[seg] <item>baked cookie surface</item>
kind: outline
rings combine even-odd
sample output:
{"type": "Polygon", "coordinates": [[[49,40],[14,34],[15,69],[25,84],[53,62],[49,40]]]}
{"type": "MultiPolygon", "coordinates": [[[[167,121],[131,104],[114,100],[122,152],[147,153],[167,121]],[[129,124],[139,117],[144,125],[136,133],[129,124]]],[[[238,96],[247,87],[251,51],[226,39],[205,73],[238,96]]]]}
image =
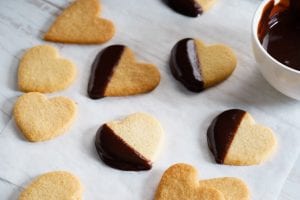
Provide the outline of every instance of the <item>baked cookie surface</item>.
{"type": "Polygon", "coordinates": [[[189,199],[200,200],[204,199],[207,200],[216,200],[220,199],[227,200],[250,200],[250,193],[248,188],[246,184],[241,180],[237,178],[233,177],[213,178],[215,179],[201,180],[199,181],[197,177],[197,170],[193,166],[186,164],[182,163],[178,163],[173,165],[166,170],[163,175],[157,189],[155,196],[155,200],[191,200],[189,199]]]}
{"type": "Polygon", "coordinates": [[[55,21],[49,29],[47,33],[45,34],[44,39],[50,41],[66,43],[91,44],[103,43],[111,39],[115,33],[114,25],[111,21],[102,18],[98,18],[101,8],[98,0],[76,0],[76,1],[63,11],[63,12],[55,21]]]}
{"type": "Polygon", "coordinates": [[[22,58],[19,65],[18,74],[18,85],[20,90],[26,92],[35,92],[48,93],[57,91],[65,89],[75,80],[76,74],[76,68],[74,64],[70,61],[65,59],[60,58],[57,49],[49,45],[41,45],[32,48],[27,51],[22,58]]]}
{"type": "Polygon", "coordinates": [[[137,63],[134,56],[133,52],[127,47],[123,45],[113,45],[106,48],[99,53],[96,58],[93,64],[88,87],[88,92],[89,96],[93,99],[98,99],[107,96],[126,96],[133,95],[150,92],[156,88],[160,81],[160,74],[156,66],[152,64],[141,63],[137,63]]]}
{"type": "Polygon", "coordinates": [[[135,171],[152,169],[152,164],[155,160],[162,145],[164,133],[160,123],[153,117],[144,113],[134,113],[119,121],[115,121],[109,122],[100,127],[96,135],[95,145],[98,153],[103,162],[112,167],[117,169],[135,171]]]}
{"type": "Polygon", "coordinates": [[[28,185],[21,193],[18,200],[82,200],[82,194],[83,190],[79,179],[75,176],[68,172],[62,171],[57,171],[53,172],[50,172],[39,176],[28,185]]]}
{"type": "Polygon", "coordinates": [[[164,173],[161,179],[156,192],[155,196],[155,200],[225,200],[223,194],[219,191],[213,188],[209,187],[201,187],[198,180],[197,175],[197,170],[193,166],[181,163],[172,166],[167,169],[164,173]]]}
{"type": "Polygon", "coordinates": [[[46,96],[40,93],[33,92],[25,94],[18,98],[14,106],[13,115],[17,125],[26,139],[32,142],[37,142],[49,140],[54,138],[64,133],[71,125],[74,120],[77,113],[77,107],[74,101],[68,98],[64,97],[55,97],[48,100],[46,96]]]}
{"type": "Polygon", "coordinates": [[[225,200],[250,200],[250,193],[247,185],[241,180],[237,178],[231,177],[224,177],[222,178],[218,178],[203,180],[200,181],[200,186],[203,187],[211,187],[218,190],[219,191],[224,195],[225,200]]]}
{"type": "Polygon", "coordinates": [[[253,165],[258,164],[265,160],[272,154],[275,149],[277,142],[275,136],[273,132],[270,128],[257,124],[248,112],[238,109],[232,109],[223,112],[214,119],[210,125],[207,131],[207,135],[208,145],[214,156],[217,163],[231,165],[253,165]]]}
{"type": "Polygon", "coordinates": [[[228,47],[220,44],[216,45],[208,46],[204,45],[204,43],[199,40],[190,38],[185,38],[187,39],[180,40],[173,48],[171,52],[170,63],[171,72],[175,78],[182,83],[185,87],[191,91],[196,92],[200,92],[208,88],[216,85],[222,82],[228,78],[233,72],[237,64],[237,60],[235,55],[232,50],[228,47]]]}

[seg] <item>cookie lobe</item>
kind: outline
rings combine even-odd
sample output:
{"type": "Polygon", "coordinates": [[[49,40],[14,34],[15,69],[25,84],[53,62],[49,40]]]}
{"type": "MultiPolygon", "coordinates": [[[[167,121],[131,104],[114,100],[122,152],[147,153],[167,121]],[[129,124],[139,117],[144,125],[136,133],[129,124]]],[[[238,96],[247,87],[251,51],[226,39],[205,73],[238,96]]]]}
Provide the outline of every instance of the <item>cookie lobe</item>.
{"type": "Polygon", "coordinates": [[[240,124],[242,120],[246,113],[247,112],[239,109],[232,109],[223,112],[214,119],[210,125],[207,131],[207,140],[209,148],[213,154],[217,163],[223,164],[224,162],[225,157],[232,142],[240,124]]]}
{"type": "Polygon", "coordinates": [[[197,56],[196,45],[194,39],[188,38],[179,41],[173,48],[171,52],[170,65],[171,71],[174,77],[179,81],[188,89],[191,91],[195,92],[199,92],[203,90],[204,90],[204,84],[202,76],[200,70],[200,63],[198,55],[197,56]]]}
{"type": "Polygon", "coordinates": [[[123,52],[124,52],[125,46],[121,45],[114,45],[108,47],[99,53],[96,58],[93,64],[88,86],[88,94],[90,98],[94,99],[98,99],[104,97],[105,91],[108,84],[110,80],[114,70],[118,63],[121,57],[123,52]]]}
{"type": "Polygon", "coordinates": [[[128,145],[125,141],[116,134],[114,132],[108,125],[104,124],[97,132],[96,136],[95,145],[98,153],[101,159],[108,165],[114,168],[129,171],[134,171],[147,170],[151,169],[152,165],[151,161],[147,159],[128,145]]]}
{"type": "Polygon", "coordinates": [[[201,187],[211,187],[221,192],[224,196],[226,200],[250,200],[250,192],[248,187],[246,183],[242,180],[238,178],[232,177],[222,177],[220,178],[216,178],[204,180],[201,180],[199,183],[201,187]]]}

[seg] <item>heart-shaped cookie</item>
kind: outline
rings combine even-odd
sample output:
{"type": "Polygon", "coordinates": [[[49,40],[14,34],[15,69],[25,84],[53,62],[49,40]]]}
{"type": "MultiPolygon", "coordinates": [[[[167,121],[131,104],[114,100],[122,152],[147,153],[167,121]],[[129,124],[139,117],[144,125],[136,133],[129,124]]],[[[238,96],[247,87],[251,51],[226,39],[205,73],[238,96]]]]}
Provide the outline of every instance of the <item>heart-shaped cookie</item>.
{"type": "Polygon", "coordinates": [[[197,177],[197,170],[192,166],[185,164],[176,164],[167,169],[164,173],[161,179],[155,195],[155,200],[225,200],[223,194],[219,191],[213,188],[209,187],[202,187],[197,177]]]}
{"type": "Polygon", "coordinates": [[[114,45],[106,48],[99,53],[96,58],[93,64],[88,87],[88,92],[89,96],[93,99],[101,98],[107,96],[125,96],[132,95],[149,92],[156,88],[160,81],[160,74],[158,70],[155,65],[150,64],[138,63],[135,60],[133,52],[127,47],[122,45],[114,45]]]}
{"type": "Polygon", "coordinates": [[[187,16],[193,17],[197,17],[200,14],[212,7],[216,0],[167,0],[168,5],[174,10],[177,12],[187,16]]]}
{"type": "Polygon", "coordinates": [[[54,171],[56,172],[51,172],[41,175],[35,179],[32,183],[23,190],[19,197],[19,200],[82,200],[82,192],[83,190],[80,182],[78,178],[68,172],[62,171],[54,171]]]}
{"type": "Polygon", "coordinates": [[[258,164],[268,158],[274,150],[276,146],[276,139],[272,130],[266,127],[255,123],[254,119],[252,118],[250,114],[245,111],[237,109],[234,109],[225,111],[216,117],[212,122],[208,129],[207,134],[208,145],[215,157],[216,162],[221,164],[236,165],[251,165],[258,164]]]}
{"type": "Polygon", "coordinates": [[[225,200],[249,200],[250,198],[250,193],[248,188],[246,184],[241,180],[237,178],[231,177],[225,177],[221,178],[217,178],[205,180],[202,180],[198,183],[200,183],[200,187],[208,187],[216,189],[221,192],[224,196],[225,200]]]}
{"type": "Polygon", "coordinates": [[[114,168],[125,170],[133,170],[137,171],[142,170],[147,170],[151,169],[153,163],[156,158],[162,143],[164,133],[159,121],[147,114],[143,113],[136,113],[128,116],[121,121],[115,121],[109,122],[101,126],[97,132],[96,136],[95,145],[100,158],[108,165],[114,168]]]}
{"type": "Polygon", "coordinates": [[[26,52],[20,62],[18,72],[18,85],[21,91],[28,92],[41,92],[43,93],[52,92],[65,89],[73,82],[76,76],[76,69],[75,65],[71,62],[65,59],[59,58],[58,51],[54,47],[47,45],[40,45],[42,46],[37,46],[30,49],[26,52]]]}
{"type": "Polygon", "coordinates": [[[206,46],[199,40],[188,38],[181,40],[173,47],[171,54],[170,61],[170,65],[171,71],[174,77],[179,81],[188,89],[194,92],[200,92],[207,88],[211,87],[223,81],[229,77],[235,69],[237,62],[236,56],[231,49],[224,45],[218,45],[206,46]]]}
{"type": "Polygon", "coordinates": [[[65,97],[56,97],[48,100],[46,96],[40,93],[27,93],[18,98],[15,104],[13,114],[17,125],[23,134],[29,141],[34,142],[44,141],[49,140],[62,134],[66,131],[74,120],[77,112],[77,108],[75,103],[71,100],[65,97]]]}
{"type": "Polygon", "coordinates": [[[100,10],[99,0],[77,0],[66,9],[63,12],[56,20],[45,35],[43,39],[56,42],[70,43],[91,44],[104,43],[112,38],[115,32],[115,29],[113,23],[107,19],[99,18],[98,17],[100,10]]]}

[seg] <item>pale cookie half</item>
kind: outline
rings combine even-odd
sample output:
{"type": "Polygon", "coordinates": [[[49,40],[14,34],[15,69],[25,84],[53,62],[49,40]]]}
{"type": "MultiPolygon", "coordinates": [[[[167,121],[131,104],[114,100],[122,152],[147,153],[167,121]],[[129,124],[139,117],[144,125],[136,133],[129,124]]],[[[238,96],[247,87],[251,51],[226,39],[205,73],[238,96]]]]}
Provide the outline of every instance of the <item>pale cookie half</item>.
{"type": "Polygon", "coordinates": [[[37,46],[30,49],[25,53],[20,62],[18,72],[18,85],[20,90],[26,92],[40,92],[45,93],[58,91],[67,88],[74,80],[76,76],[76,68],[74,64],[68,60],[60,58],[57,49],[51,46],[47,45],[40,45],[42,46],[37,46]]]}
{"type": "Polygon", "coordinates": [[[83,190],[79,179],[70,173],[63,171],[54,171],[56,172],[51,172],[41,175],[34,180],[24,189],[20,195],[18,200],[82,200],[82,194],[83,190]]]}
{"type": "Polygon", "coordinates": [[[176,164],[168,168],[164,173],[161,179],[155,195],[155,200],[225,200],[223,194],[219,191],[213,188],[209,187],[202,187],[197,177],[197,170],[193,166],[185,164],[179,163],[181,164],[176,164]]]}
{"type": "Polygon", "coordinates": [[[132,170],[136,171],[143,170],[147,170],[151,169],[152,165],[156,158],[162,145],[164,134],[163,130],[158,120],[148,114],[142,113],[134,113],[119,121],[114,121],[106,123],[99,128],[96,135],[95,145],[101,159],[108,165],[114,168],[125,170],[132,170]]]}
{"type": "Polygon", "coordinates": [[[216,117],[212,122],[208,129],[207,134],[208,145],[215,157],[216,162],[221,164],[234,165],[253,165],[258,164],[265,160],[274,152],[277,142],[273,131],[269,128],[255,123],[254,119],[252,118],[250,114],[245,111],[237,109],[233,109],[225,111],[216,117]]]}
{"type": "Polygon", "coordinates": [[[17,125],[23,134],[29,141],[34,142],[44,141],[49,140],[58,136],[64,133],[70,126],[74,120],[77,112],[77,107],[74,101],[68,98],[64,97],[55,97],[49,100],[48,100],[46,96],[40,93],[27,93],[18,98],[15,104],[13,112],[14,117],[17,125]]]}
{"type": "Polygon", "coordinates": [[[100,11],[100,7],[99,0],[78,0],[73,3],[66,9],[63,12],[56,20],[45,35],[43,39],[56,42],[71,43],[88,44],[92,44],[103,43],[111,39],[115,33],[115,29],[113,23],[106,19],[98,18],[100,11]]]}
{"type": "Polygon", "coordinates": [[[208,10],[215,4],[217,0],[195,0],[201,7],[203,11],[207,11],[208,10]]]}
{"type": "Polygon", "coordinates": [[[250,200],[250,193],[248,188],[246,184],[241,180],[237,178],[231,177],[224,177],[222,178],[217,178],[205,180],[202,180],[198,183],[200,183],[200,187],[210,187],[216,189],[221,192],[224,196],[226,200],[250,200]]]}
{"type": "Polygon", "coordinates": [[[107,96],[124,96],[133,95],[150,92],[156,88],[160,81],[160,74],[158,70],[155,65],[151,64],[141,63],[136,62],[133,52],[127,47],[122,45],[113,45],[106,48],[99,53],[96,58],[93,64],[88,87],[88,92],[89,96],[93,99],[101,98],[107,96]]]}
{"type": "Polygon", "coordinates": [[[171,8],[177,12],[187,16],[193,17],[197,17],[200,13],[201,14],[211,8],[216,1],[217,0],[168,0],[168,4],[171,8]]]}
{"type": "Polygon", "coordinates": [[[194,92],[200,92],[208,88],[216,85],[222,82],[228,78],[233,72],[237,64],[237,59],[233,51],[228,47],[224,45],[218,44],[219,45],[206,46],[202,41],[195,39],[187,38],[179,41],[173,48],[171,54],[170,61],[170,65],[171,71],[174,77],[179,81],[188,89],[194,92]]]}

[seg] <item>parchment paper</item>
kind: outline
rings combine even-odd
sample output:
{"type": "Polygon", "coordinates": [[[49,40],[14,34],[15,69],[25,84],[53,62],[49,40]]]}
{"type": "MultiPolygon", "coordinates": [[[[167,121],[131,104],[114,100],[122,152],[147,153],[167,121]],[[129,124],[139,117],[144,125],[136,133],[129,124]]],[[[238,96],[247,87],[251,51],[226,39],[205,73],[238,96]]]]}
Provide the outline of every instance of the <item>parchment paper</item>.
{"type": "MultiPolygon", "coordinates": [[[[300,116],[299,103],[284,96],[271,87],[263,78],[258,71],[256,62],[253,56],[250,40],[252,16],[260,1],[252,0],[221,0],[209,11],[197,18],[189,18],[178,14],[169,9],[162,1],[146,0],[141,1],[137,0],[124,1],[120,0],[102,0],[103,10],[102,16],[114,20],[117,30],[117,35],[111,41],[103,45],[92,45],[88,46],[51,44],[58,47],[62,56],[72,60],[77,64],[78,72],[78,77],[75,83],[67,90],[49,95],[49,97],[62,95],[72,98],[77,102],[79,111],[76,121],[68,132],[62,136],[50,141],[39,143],[31,143],[25,140],[15,125],[14,119],[10,121],[0,136],[0,176],[14,184],[24,187],[34,178],[43,173],[54,170],[66,170],[72,172],[80,178],[84,187],[84,199],[113,199],[148,200],[153,199],[157,185],[163,172],[171,165],[178,162],[184,162],[194,165],[199,171],[199,179],[232,176],[243,179],[248,185],[251,191],[252,200],[272,200],[277,198],[283,184],[299,153],[300,140],[298,120],[300,116]],[[94,145],[95,134],[100,125],[107,121],[119,119],[134,112],[146,112],[156,117],[161,123],[165,131],[165,142],[160,154],[151,171],[142,172],[128,172],[113,169],[103,164],[97,155],[94,145]],[[276,134],[278,141],[278,147],[275,154],[266,162],[260,165],[247,167],[228,166],[216,164],[207,146],[206,137],[206,131],[212,119],[221,112],[231,108],[240,108],[249,111],[257,122],[271,127],[276,134]],[[105,98],[98,100],[92,100],[87,97],[86,91],[91,65],[97,53],[105,47],[112,44],[124,44],[130,47],[135,53],[138,60],[156,64],[160,70],[162,79],[157,89],[149,94],[116,98],[105,98]],[[225,82],[200,94],[195,94],[188,91],[178,82],[171,75],[168,64],[170,50],[177,41],[186,37],[193,37],[202,39],[206,44],[224,43],[233,48],[238,58],[238,65],[233,75],[225,82]]],[[[7,81],[0,86],[12,98],[21,94],[12,82],[7,81]]],[[[0,196],[11,199],[16,199],[21,188],[12,191],[0,190],[0,196]]],[[[30,43],[22,43],[22,51],[34,45],[45,43],[37,37],[30,43]]],[[[18,35],[7,35],[6,39],[14,43],[14,39],[19,40],[18,35]]],[[[45,26],[51,23],[54,17],[42,19],[45,26]]],[[[14,78],[15,74],[1,73],[2,78],[9,76],[14,78]]],[[[66,2],[61,4],[67,6],[66,2]]],[[[18,66],[16,61],[14,67],[18,66]]]]}

